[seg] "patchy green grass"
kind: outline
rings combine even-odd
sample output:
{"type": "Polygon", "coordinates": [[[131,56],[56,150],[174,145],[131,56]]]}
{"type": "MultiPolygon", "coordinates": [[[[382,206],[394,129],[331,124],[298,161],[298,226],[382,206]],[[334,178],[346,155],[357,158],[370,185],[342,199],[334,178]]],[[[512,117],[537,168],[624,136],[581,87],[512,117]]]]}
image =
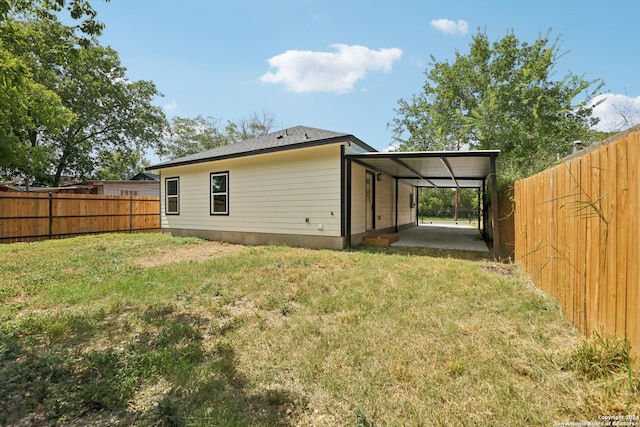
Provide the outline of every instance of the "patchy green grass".
{"type": "Polygon", "coordinates": [[[476,254],[417,250],[366,248],[345,252],[276,247],[244,247],[154,234],[89,236],[65,240],[0,246],[0,425],[56,425],[277,426],[494,425],[548,426],[560,421],[597,421],[600,415],[640,415],[640,379],[631,366],[627,344],[597,335],[592,340],[582,340],[553,301],[538,292],[514,266],[493,263],[476,254]]]}

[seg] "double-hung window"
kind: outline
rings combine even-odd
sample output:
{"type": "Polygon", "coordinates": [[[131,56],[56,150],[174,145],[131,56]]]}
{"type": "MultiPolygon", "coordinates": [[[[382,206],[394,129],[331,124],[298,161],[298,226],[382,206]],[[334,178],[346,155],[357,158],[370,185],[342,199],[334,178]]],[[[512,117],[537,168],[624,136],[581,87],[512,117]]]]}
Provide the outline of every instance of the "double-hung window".
{"type": "Polygon", "coordinates": [[[168,215],[179,215],[179,178],[176,177],[172,178],[165,178],[165,213],[168,215]]]}
{"type": "Polygon", "coordinates": [[[210,213],[212,215],[229,215],[229,172],[218,172],[210,174],[210,188],[211,192],[210,213]]]}

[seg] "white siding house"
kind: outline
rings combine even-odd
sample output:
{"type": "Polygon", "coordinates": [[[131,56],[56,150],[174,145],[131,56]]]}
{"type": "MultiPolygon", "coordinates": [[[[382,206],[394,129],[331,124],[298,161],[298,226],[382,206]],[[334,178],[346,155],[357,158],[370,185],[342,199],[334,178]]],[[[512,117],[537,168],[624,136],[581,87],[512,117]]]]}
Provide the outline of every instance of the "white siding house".
{"type": "Polygon", "coordinates": [[[399,182],[392,176],[356,163],[351,165],[346,156],[377,151],[352,135],[299,126],[212,150],[154,165],[148,169],[160,172],[161,208],[161,226],[164,231],[177,235],[191,235],[216,240],[247,244],[288,244],[298,246],[341,249],[360,242],[367,232],[393,231],[416,224],[415,194],[413,186],[399,182]]]}

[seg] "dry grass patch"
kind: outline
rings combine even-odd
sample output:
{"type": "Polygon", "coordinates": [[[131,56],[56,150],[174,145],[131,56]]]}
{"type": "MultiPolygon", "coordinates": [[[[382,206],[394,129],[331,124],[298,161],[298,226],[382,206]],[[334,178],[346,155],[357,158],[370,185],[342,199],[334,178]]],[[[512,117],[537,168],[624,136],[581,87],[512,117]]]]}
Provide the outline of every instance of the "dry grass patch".
{"type": "Polygon", "coordinates": [[[133,260],[134,264],[146,268],[182,262],[204,262],[221,256],[234,255],[246,250],[245,246],[226,243],[222,242],[204,241],[197,241],[185,246],[174,248],[158,248],[151,253],[138,257],[133,260]]]}

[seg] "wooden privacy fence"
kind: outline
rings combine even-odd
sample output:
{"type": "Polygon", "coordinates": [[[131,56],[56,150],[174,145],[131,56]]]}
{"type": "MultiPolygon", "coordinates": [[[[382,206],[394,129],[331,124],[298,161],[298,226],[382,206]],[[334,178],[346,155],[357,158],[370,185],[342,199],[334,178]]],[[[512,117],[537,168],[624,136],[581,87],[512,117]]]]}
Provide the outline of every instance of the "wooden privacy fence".
{"type": "Polygon", "coordinates": [[[638,173],[640,154],[640,126],[597,146],[568,158],[560,164],[529,178],[515,182],[514,188],[515,210],[515,261],[532,276],[536,286],[557,300],[568,317],[587,337],[594,329],[629,338],[634,356],[640,356],[640,309],[638,288],[640,258],[639,219],[640,182],[638,173]]]}
{"type": "Polygon", "coordinates": [[[0,194],[0,243],[39,240],[66,237],[83,234],[118,232],[159,231],[160,227],[160,206],[159,197],[87,195],[43,193],[28,193],[8,192],[0,194]]]}

